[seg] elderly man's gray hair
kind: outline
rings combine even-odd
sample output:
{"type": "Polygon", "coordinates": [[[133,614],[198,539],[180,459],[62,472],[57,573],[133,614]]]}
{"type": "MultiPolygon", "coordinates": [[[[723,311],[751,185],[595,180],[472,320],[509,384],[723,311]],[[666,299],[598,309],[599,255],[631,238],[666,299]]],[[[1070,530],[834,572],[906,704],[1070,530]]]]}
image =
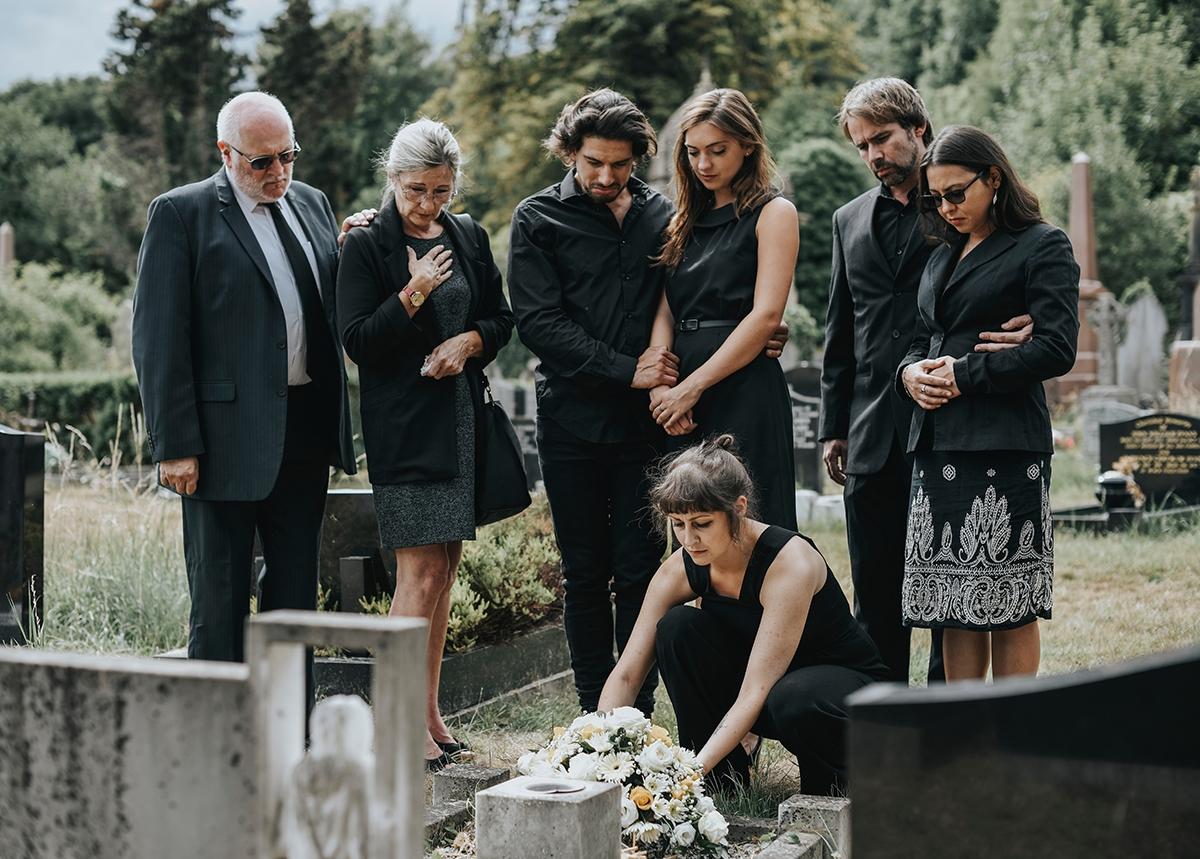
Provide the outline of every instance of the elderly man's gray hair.
{"type": "Polygon", "coordinates": [[[399,127],[393,138],[385,158],[380,159],[380,165],[387,174],[389,187],[397,174],[422,171],[446,165],[453,174],[453,180],[456,187],[461,183],[462,156],[458,142],[445,124],[425,117],[399,127]]]}
{"type": "Polygon", "coordinates": [[[265,113],[274,113],[286,121],[290,135],[294,140],[294,130],[290,115],[281,101],[269,93],[258,91],[253,91],[240,94],[227,101],[218,113],[216,125],[217,140],[224,141],[238,147],[241,143],[240,132],[244,121],[249,116],[265,113]]]}

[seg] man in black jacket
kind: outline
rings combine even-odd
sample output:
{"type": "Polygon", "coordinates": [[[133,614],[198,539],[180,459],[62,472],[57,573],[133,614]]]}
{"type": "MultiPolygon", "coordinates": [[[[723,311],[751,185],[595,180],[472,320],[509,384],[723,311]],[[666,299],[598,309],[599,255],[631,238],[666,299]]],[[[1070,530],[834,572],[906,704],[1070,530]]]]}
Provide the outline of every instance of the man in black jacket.
{"type": "MultiPolygon", "coordinates": [[[[839,116],[840,127],[881,183],[838,209],[833,216],[832,269],[823,366],[820,430],[825,465],[832,480],[843,485],[856,617],[877,645],[894,681],[908,683],[911,632],[901,622],[901,594],[912,461],[904,454],[914,405],[895,390],[895,372],[908,350],[916,325],[916,295],[922,272],[934,246],[922,232],[917,202],[918,166],[934,133],[923,100],[911,85],[894,77],[861,82],[846,95],[839,116]]],[[[982,332],[978,352],[1011,348],[1030,339],[1033,321],[1025,315],[1006,322],[1001,332],[982,332]]],[[[930,655],[929,680],[943,680],[939,634],[935,631],[930,655]]]]}
{"type": "Polygon", "coordinates": [[[133,352],[147,423],[150,447],[162,484],[182,495],[184,543],[191,601],[188,655],[195,658],[240,662],[244,657],[244,626],[250,603],[254,535],[259,533],[266,562],[258,609],[315,609],[319,543],[330,465],[354,473],[344,362],[333,322],[338,229],[329,202],[321,192],[291,179],[298,148],[287,111],[277,99],[264,93],[244,93],[228,102],[217,117],[217,144],[224,166],[208,179],[167,192],[152,202],[139,258],[133,322],[133,352]]]}

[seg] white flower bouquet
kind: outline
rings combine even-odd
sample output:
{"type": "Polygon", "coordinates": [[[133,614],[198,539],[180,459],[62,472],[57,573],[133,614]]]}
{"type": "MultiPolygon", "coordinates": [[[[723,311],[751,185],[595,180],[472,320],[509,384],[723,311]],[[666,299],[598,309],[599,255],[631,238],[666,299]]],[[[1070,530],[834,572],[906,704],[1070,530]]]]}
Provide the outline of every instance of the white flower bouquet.
{"type": "Polygon", "coordinates": [[[555,728],[553,740],[542,749],[524,754],[518,762],[518,770],[526,775],[618,783],[622,786],[621,811],[622,836],[628,843],[643,850],[653,859],[670,856],[724,856],[729,825],[703,790],[702,773],[694,752],[673,745],[666,729],[653,724],[635,707],[620,707],[607,714],[600,712],[582,715],[565,728],[555,728]]]}

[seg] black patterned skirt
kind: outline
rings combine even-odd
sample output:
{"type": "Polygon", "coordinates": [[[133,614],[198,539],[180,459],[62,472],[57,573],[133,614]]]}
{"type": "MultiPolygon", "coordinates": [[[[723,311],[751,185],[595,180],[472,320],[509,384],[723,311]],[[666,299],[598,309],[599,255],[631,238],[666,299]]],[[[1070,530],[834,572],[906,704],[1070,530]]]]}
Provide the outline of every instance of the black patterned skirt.
{"type": "Polygon", "coordinates": [[[1050,619],[1053,602],[1053,534],[1049,499],[1050,455],[1025,451],[918,451],[915,458],[910,501],[902,600],[904,624],[911,626],[981,630],[1001,630],[1023,626],[1039,617],[1050,619]]]}

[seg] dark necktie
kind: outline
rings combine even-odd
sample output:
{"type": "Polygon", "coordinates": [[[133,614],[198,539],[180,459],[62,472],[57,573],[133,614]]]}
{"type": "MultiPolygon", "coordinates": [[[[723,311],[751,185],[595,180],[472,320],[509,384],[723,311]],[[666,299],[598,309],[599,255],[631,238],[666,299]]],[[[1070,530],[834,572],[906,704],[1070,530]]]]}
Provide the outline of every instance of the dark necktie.
{"type": "Polygon", "coordinates": [[[270,213],[294,276],[301,303],[306,335],[307,355],[306,370],[314,382],[326,382],[333,368],[332,343],[319,290],[307,257],[294,233],[288,224],[278,202],[265,204],[270,213]]]}

